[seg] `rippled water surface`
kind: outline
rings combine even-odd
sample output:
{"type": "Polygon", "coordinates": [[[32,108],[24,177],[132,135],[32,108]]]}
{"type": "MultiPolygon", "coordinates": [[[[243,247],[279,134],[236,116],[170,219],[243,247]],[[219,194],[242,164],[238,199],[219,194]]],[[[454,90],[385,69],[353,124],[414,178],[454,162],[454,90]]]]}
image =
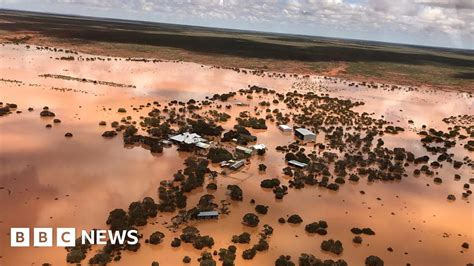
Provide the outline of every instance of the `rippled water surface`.
{"type": "MultiPolygon", "coordinates": [[[[97,124],[102,120],[112,122],[123,117],[115,110],[124,106],[135,120],[146,111],[132,112],[130,107],[155,101],[202,99],[213,94],[238,90],[254,84],[281,92],[293,90],[327,93],[331,96],[363,101],[365,105],[355,108],[388,120],[407,129],[403,134],[383,137],[387,147],[403,147],[417,154],[426,154],[415,131],[426,125],[446,130],[448,126],[441,119],[453,115],[473,114],[473,99],[463,93],[404,89],[391,90],[348,86],[349,82],[333,81],[318,77],[265,77],[191,63],[175,62],[131,62],[121,58],[102,61],[67,61],[54,59],[67,54],[9,45],[0,46],[0,102],[17,104],[20,111],[0,118],[0,265],[40,265],[45,262],[64,266],[66,251],[62,248],[9,248],[9,227],[75,227],[79,229],[106,228],[105,221],[109,212],[115,208],[127,208],[129,203],[147,196],[157,199],[156,191],[160,181],[168,179],[180,168],[188,154],[177,151],[175,147],[165,149],[162,154],[153,156],[143,148],[124,148],[121,138],[105,139],[100,136],[105,129],[97,124]],[[135,87],[119,87],[69,80],[40,77],[44,73],[131,85],[135,87]],[[42,118],[38,113],[47,105],[62,122],[49,129],[44,127],[53,120],[42,118]],[[64,138],[66,131],[74,134],[73,138],[64,138]]],[[[399,181],[369,183],[363,178],[358,184],[346,183],[336,192],[317,187],[293,190],[282,200],[275,200],[273,193],[261,190],[260,181],[265,177],[283,177],[281,170],[285,165],[283,154],[275,152],[275,147],[293,142],[293,136],[282,134],[272,122],[267,131],[252,131],[270,150],[264,157],[253,157],[252,163],[239,172],[217,178],[219,188],[215,193],[217,199],[225,199],[226,184],[239,184],[244,192],[244,202],[232,202],[230,215],[217,220],[195,223],[201,232],[215,237],[215,249],[231,245],[231,236],[246,231],[255,233],[260,229],[249,229],[241,224],[242,215],[253,210],[253,205],[247,204],[250,199],[269,206],[269,214],[261,216],[261,224],[268,223],[275,228],[274,234],[269,241],[270,250],[257,254],[252,261],[244,261],[239,254],[250,245],[239,244],[236,263],[251,265],[272,264],[280,254],[289,254],[295,262],[301,252],[311,253],[322,259],[344,258],[350,265],[361,265],[368,255],[378,255],[389,265],[464,265],[474,261],[474,208],[469,199],[462,199],[463,186],[474,173],[467,165],[456,171],[450,164],[437,170],[444,183],[435,185],[431,177],[411,175],[414,168],[409,168],[409,176],[399,181]],[[328,237],[343,241],[344,251],[340,257],[320,251],[320,242],[328,237]],[[311,236],[304,231],[304,224],[325,219],[329,225],[327,236],[311,236]],[[364,236],[362,245],[352,244],[353,235],[349,230],[353,227],[370,227],[376,232],[376,236],[364,236]],[[297,213],[304,219],[303,225],[278,224],[278,218],[297,213]],[[264,162],[268,167],[266,175],[259,173],[256,166],[264,162]],[[445,198],[449,194],[456,194],[457,200],[451,203],[445,198]],[[463,241],[472,244],[470,249],[460,248],[463,241]],[[453,180],[456,172],[463,177],[460,181],[453,180]],[[386,251],[391,246],[394,252],[386,251]]],[[[201,252],[187,245],[172,249],[169,244],[175,235],[162,226],[172,215],[163,213],[141,231],[147,236],[156,229],[166,233],[165,242],[157,246],[143,244],[137,253],[125,253],[118,265],[150,265],[154,259],[162,265],[180,265],[185,254],[191,256],[194,262],[201,252]]],[[[451,150],[459,160],[473,154],[457,146],[451,150]]],[[[194,203],[202,193],[202,188],[190,195],[189,200],[194,203]]],[[[252,107],[234,107],[230,113],[234,115],[252,107]]],[[[232,120],[223,125],[227,130],[236,123],[232,120]]],[[[240,98],[236,100],[256,104],[250,100],[240,98]]],[[[254,234],[252,244],[258,239],[254,234]]]]}

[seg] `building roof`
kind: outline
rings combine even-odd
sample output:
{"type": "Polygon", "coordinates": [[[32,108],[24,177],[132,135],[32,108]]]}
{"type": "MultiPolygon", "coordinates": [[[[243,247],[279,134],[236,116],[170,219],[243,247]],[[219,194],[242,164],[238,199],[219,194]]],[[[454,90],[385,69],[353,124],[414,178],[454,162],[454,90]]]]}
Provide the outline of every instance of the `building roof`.
{"type": "Polygon", "coordinates": [[[252,148],[252,149],[257,150],[265,150],[266,148],[267,147],[263,144],[255,144],[257,145],[253,145],[252,148]]]}
{"type": "Polygon", "coordinates": [[[245,161],[244,160],[240,160],[236,162],[231,165],[230,164],[230,168],[235,169],[237,169],[241,167],[245,164],[245,161]]]}
{"type": "Polygon", "coordinates": [[[282,130],[291,130],[292,128],[290,126],[286,125],[279,125],[279,128],[282,130]]]}
{"type": "Polygon", "coordinates": [[[218,211],[203,211],[199,212],[197,216],[200,217],[214,216],[218,216],[219,215],[218,211]]]}
{"type": "Polygon", "coordinates": [[[305,128],[298,128],[296,129],[295,130],[295,131],[303,135],[314,135],[316,134],[311,131],[305,128]]]}
{"type": "Polygon", "coordinates": [[[211,145],[206,143],[200,142],[198,142],[194,145],[196,146],[203,149],[208,149],[210,146],[211,145]]]}
{"type": "Polygon", "coordinates": [[[291,160],[287,162],[291,165],[292,165],[302,168],[306,167],[308,165],[305,163],[294,160],[291,160]]]}
{"type": "Polygon", "coordinates": [[[182,143],[191,144],[195,144],[199,142],[205,142],[206,140],[204,139],[199,135],[195,133],[190,133],[186,132],[184,133],[170,137],[171,140],[182,143]]]}
{"type": "Polygon", "coordinates": [[[248,154],[252,154],[253,152],[253,150],[246,147],[241,146],[237,146],[236,149],[236,150],[241,151],[248,154]]]}
{"type": "Polygon", "coordinates": [[[224,161],[220,163],[221,168],[222,167],[225,167],[230,166],[231,163],[227,161],[224,161]]]}

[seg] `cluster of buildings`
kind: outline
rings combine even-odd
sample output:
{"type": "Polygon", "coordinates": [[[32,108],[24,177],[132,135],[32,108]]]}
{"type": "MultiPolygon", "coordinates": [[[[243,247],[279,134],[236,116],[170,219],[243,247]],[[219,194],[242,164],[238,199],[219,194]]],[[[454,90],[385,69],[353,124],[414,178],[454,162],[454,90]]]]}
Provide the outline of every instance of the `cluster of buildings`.
{"type": "MultiPolygon", "coordinates": [[[[170,138],[172,141],[182,143],[193,144],[200,148],[206,149],[210,147],[208,143],[198,135],[193,133],[183,133],[183,134],[174,136],[170,138]]],[[[279,125],[278,127],[282,132],[287,133],[294,131],[294,135],[299,139],[306,142],[316,141],[316,134],[313,132],[305,128],[296,128],[294,129],[286,125],[279,125]]],[[[260,151],[264,151],[268,148],[263,144],[256,144],[249,147],[239,146],[235,148],[236,152],[239,152],[250,156],[260,151]]],[[[230,160],[219,163],[222,168],[228,168],[232,170],[237,170],[245,165],[246,160],[230,160]]],[[[218,219],[219,217],[219,212],[215,211],[202,211],[197,214],[197,219],[201,220],[218,219]]],[[[288,165],[300,168],[306,168],[308,164],[295,160],[288,161],[288,165]]]]}
{"type": "MultiPolygon", "coordinates": [[[[195,146],[202,149],[207,149],[211,146],[206,139],[195,133],[183,133],[181,134],[170,137],[170,141],[181,144],[182,143],[195,146]]],[[[293,128],[287,125],[279,125],[278,129],[285,133],[289,133],[294,132],[295,137],[305,142],[316,141],[316,134],[313,132],[305,128],[293,128]]],[[[239,152],[249,156],[253,155],[262,151],[266,151],[267,147],[263,144],[256,144],[249,147],[239,146],[236,147],[236,152],[239,152]]],[[[243,159],[241,160],[230,160],[219,163],[222,168],[228,168],[232,170],[237,170],[244,166],[247,161],[243,159]]],[[[218,219],[219,215],[218,211],[202,211],[197,214],[197,219],[218,219]]],[[[306,168],[308,164],[295,160],[288,161],[288,165],[300,168],[306,168]]]]}
{"type": "Polygon", "coordinates": [[[227,160],[229,161],[224,161],[220,163],[220,166],[223,168],[227,168],[227,167],[232,170],[237,170],[244,166],[245,164],[245,160],[236,160],[238,161],[232,160],[227,160]]]}
{"type": "MultiPolygon", "coordinates": [[[[267,147],[263,144],[257,144],[249,147],[239,146],[236,147],[236,152],[244,154],[248,156],[251,156],[260,151],[266,151],[267,147]]],[[[237,170],[244,166],[246,161],[247,160],[241,160],[233,161],[235,160],[231,160],[227,161],[221,162],[220,166],[224,168],[227,167],[231,169],[232,170],[237,170]]]]}
{"type": "Polygon", "coordinates": [[[239,152],[249,155],[252,155],[261,151],[266,151],[267,148],[266,147],[264,144],[258,144],[248,147],[238,146],[236,147],[236,151],[239,152]]]}
{"type": "Polygon", "coordinates": [[[283,124],[278,126],[279,130],[285,133],[290,133],[293,131],[294,131],[294,135],[301,140],[309,142],[317,140],[316,139],[316,134],[313,132],[305,128],[297,128],[293,129],[293,128],[287,125],[283,125],[283,124]]]}
{"type": "MultiPolygon", "coordinates": [[[[316,141],[316,134],[313,132],[305,128],[295,128],[294,131],[294,135],[299,139],[305,142],[309,142],[316,141]]],[[[289,160],[287,165],[293,166],[299,168],[306,168],[308,164],[295,160],[289,160]]],[[[279,129],[283,132],[292,132],[293,130],[292,128],[287,125],[279,125],[279,129]]]]}
{"type": "MultiPolygon", "coordinates": [[[[163,141],[163,144],[168,145],[172,142],[182,144],[194,145],[199,148],[207,149],[211,146],[206,139],[202,138],[199,134],[186,132],[177,135],[171,136],[169,141],[163,141]]],[[[313,132],[305,128],[293,128],[287,125],[279,125],[278,127],[282,132],[287,133],[294,131],[294,135],[299,139],[307,142],[316,141],[316,134],[313,132]]],[[[237,146],[236,149],[237,151],[245,153],[251,155],[260,150],[266,150],[266,146],[263,144],[257,144],[249,147],[237,146]]]]}
{"type": "MultiPolygon", "coordinates": [[[[170,137],[169,141],[163,141],[163,144],[167,145],[171,145],[171,143],[193,145],[201,149],[207,150],[211,147],[211,143],[199,135],[195,133],[186,132],[181,134],[175,135],[170,137]]],[[[295,137],[305,142],[311,142],[316,140],[316,134],[313,132],[305,128],[293,128],[287,125],[279,125],[278,127],[281,132],[287,133],[294,132],[295,137]]],[[[264,144],[256,144],[248,147],[240,146],[235,147],[236,152],[251,156],[257,153],[260,154],[265,152],[267,148],[264,144]]],[[[228,167],[232,170],[237,170],[245,165],[245,160],[231,160],[220,163],[220,166],[224,168],[228,167]]],[[[289,165],[300,168],[305,168],[308,164],[294,160],[291,160],[287,162],[289,165]]]]}

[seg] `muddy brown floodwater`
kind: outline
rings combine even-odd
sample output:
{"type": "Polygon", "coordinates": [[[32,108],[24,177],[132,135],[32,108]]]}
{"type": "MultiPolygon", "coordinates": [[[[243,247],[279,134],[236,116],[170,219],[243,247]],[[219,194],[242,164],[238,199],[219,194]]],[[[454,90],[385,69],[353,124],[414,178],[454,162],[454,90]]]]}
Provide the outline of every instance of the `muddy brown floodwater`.
{"type": "MultiPolygon", "coordinates": [[[[116,208],[127,208],[130,202],[150,196],[157,200],[157,190],[160,181],[170,179],[177,170],[182,168],[187,153],[178,151],[174,146],[155,156],[140,148],[124,148],[122,138],[105,139],[101,137],[104,127],[98,125],[99,121],[118,121],[125,115],[115,112],[122,106],[135,120],[146,111],[131,111],[133,106],[155,101],[202,99],[213,94],[243,89],[250,85],[266,87],[282,93],[293,90],[327,93],[332,97],[365,101],[365,105],[354,108],[386,119],[407,129],[401,134],[383,137],[387,147],[403,147],[419,155],[427,154],[416,132],[423,125],[445,130],[449,127],[441,119],[454,115],[473,114],[473,96],[463,93],[402,88],[393,90],[363,86],[349,86],[350,82],[319,77],[278,77],[262,76],[185,62],[135,62],[120,58],[89,61],[76,59],[96,57],[79,53],[74,61],[55,59],[69,54],[7,44],[0,47],[0,102],[17,104],[21,113],[13,113],[0,118],[0,265],[40,265],[46,261],[55,265],[66,265],[66,251],[62,248],[9,248],[9,231],[11,227],[74,227],[78,229],[106,228],[105,221],[110,211],[116,208]],[[56,78],[39,77],[45,73],[134,86],[113,86],[56,78]],[[54,125],[51,119],[41,118],[39,114],[45,105],[63,122],[54,125]],[[74,133],[72,138],[64,138],[66,132],[74,133]],[[53,124],[52,128],[46,129],[45,124],[53,124]]],[[[459,196],[464,191],[462,185],[474,176],[474,170],[466,165],[457,171],[450,164],[436,170],[444,182],[439,185],[434,184],[431,177],[412,175],[414,167],[408,168],[408,177],[398,181],[346,183],[337,192],[315,186],[292,191],[281,200],[275,200],[273,193],[260,189],[261,179],[275,177],[288,181],[281,171],[285,165],[284,156],[274,151],[276,146],[289,144],[294,140],[292,135],[282,134],[274,123],[268,123],[268,130],[249,130],[269,149],[265,156],[254,157],[241,171],[225,176],[219,176],[217,182],[219,188],[214,194],[218,200],[229,198],[225,193],[228,184],[238,184],[244,192],[244,200],[230,205],[231,213],[215,221],[194,222],[203,235],[211,235],[215,241],[214,250],[232,244],[230,236],[244,232],[253,233],[251,244],[238,244],[236,265],[272,265],[279,255],[291,255],[294,262],[303,253],[310,253],[321,259],[343,258],[350,265],[361,265],[368,255],[378,255],[389,265],[465,265],[474,261],[474,211],[472,202],[459,196]],[[259,228],[252,229],[241,225],[242,215],[254,211],[249,199],[270,207],[267,215],[260,215],[261,224],[270,224],[274,229],[268,251],[260,252],[250,261],[242,260],[241,253],[256,241],[259,228]],[[329,223],[328,236],[310,235],[305,232],[304,224],[325,219],[329,223]],[[340,257],[320,250],[320,242],[329,238],[343,241],[344,251],[340,257]],[[373,236],[364,236],[362,245],[352,244],[351,227],[370,227],[377,233],[373,236]],[[278,224],[277,219],[298,213],[304,220],[302,225],[278,224]],[[265,174],[259,173],[257,167],[260,162],[269,166],[265,174]],[[448,194],[456,195],[456,202],[445,199],[448,194]],[[470,243],[471,249],[461,248],[463,242],[470,243]],[[453,174],[460,174],[462,179],[455,182],[453,174]]],[[[173,249],[168,243],[180,233],[169,232],[164,225],[173,215],[160,214],[140,231],[146,236],[158,230],[166,234],[164,243],[154,246],[143,243],[138,253],[125,252],[117,265],[150,265],[155,259],[162,265],[181,265],[183,256],[189,255],[195,264],[201,252],[188,245],[173,249]]],[[[473,155],[458,145],[451,150],[459,160],[473,155]]],[[[190,202],[196,202],[204,189],[199,189],[188,196],[190,202]]],[[[230,112],[232,116],[252,107],[235,107],[230,112]]],[[[233,118],[222,126],[228,130],[236,123],[233,118]]],[[[258,100],[235,99],[252,105],[258,100]]]]}

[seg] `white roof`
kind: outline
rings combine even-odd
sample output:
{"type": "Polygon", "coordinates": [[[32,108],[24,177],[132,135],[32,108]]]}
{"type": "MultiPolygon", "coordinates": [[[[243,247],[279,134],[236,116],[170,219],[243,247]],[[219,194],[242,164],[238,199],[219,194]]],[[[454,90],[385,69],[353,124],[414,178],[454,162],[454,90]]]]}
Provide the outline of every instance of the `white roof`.
{"type": "Polygon", "coordinates": [[[253,150],[242,146],[238,146],[237,145],[236,150],[242,151],[242,152],[250,154],[253,153],[253,150]]]}
{"type": "Polygon", "coordinates": [[[302,168],[307,166],[307,164],[305,163],[294,160],[291,160],[287,162],[289,163],[289,164],[300,167],[302,168]]]}
{"type": "Polygon", "coordinates": [[[199,217],[212,216],[217,216],[219,215],[218,211],[203,211],[199,212],[197,216],[199,217]]]}
{"type": "Polygon", "coordinates": [[[238,168],[244,165],[245,163],[245,161],[244,160],[240,160],[236,162],[229,166],[232,168],[238,168]]]}
{"type": "Polygon", "coordinates": [[[208,149],[210,146],[209,144],[201,142],[197,142],[195,145],[200,148],[204,149],[208,149]]]}
{"type": "Polygon", "coordinates": [[[299,128],[294,130],[296,131],[303,135],[315,135],[315,133],[314,133],[309,130],[305,128],[299,128]]]}
{"type": "Polygon", "coordinates": [[[292,128],[287,125],[279,125],[279,128],[285,130],[292,130],[290,129],[292,128]]]}
{"type": "Polygon", "coordinates": [[[185,132],[185,133],[177,135],[170,137],[171,140],[176,141],[182,143],[190,144],[194,144],[199,142],[203,142],[207,140],[204,139],[199,135],[195,133],[191,133],[185,132]]]}
{"type": "Polygon", "coordinates": [[[263,144],[255,144],[257,145],[253,145],[252,148],[256,150],[265,150],[266,148],[267,147],[263,144]]]}

